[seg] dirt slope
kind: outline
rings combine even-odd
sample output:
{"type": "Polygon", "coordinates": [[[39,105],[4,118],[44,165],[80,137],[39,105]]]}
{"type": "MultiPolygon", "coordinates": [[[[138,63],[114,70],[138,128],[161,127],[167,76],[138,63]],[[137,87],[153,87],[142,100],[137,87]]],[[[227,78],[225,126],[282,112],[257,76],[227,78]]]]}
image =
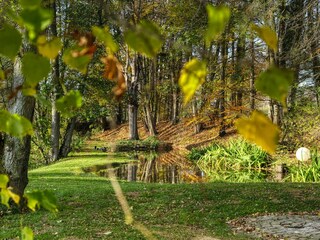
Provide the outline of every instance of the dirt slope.
{"type": "MultiPolygon", "coordinates": [[[[190,124],[186,121],[183,121],[179,123],[174,125],[170,122],[158,122],[157,127],[158,134],[157,136],[159,140],[167,142],[172,143],[174,148],[182,149],[186,148],[189,149],[194,146],[202,146],[207,144],[215,140],[222,140],[218,135],[218,128],[214,127],[208,128],[197,134],[195,134],[194,125],[190,124]]],[[[109,143],[114,142],[118,140],[123,140],[128,138],[128,124],[124,124],[115,128],[96,135],[91,140],[97,140],[104,141],[109,143]]],[[[148,134],[144,128],[142,123],[139,123],[139,128],[138,128],[140,139],[144,139],[148,137],[148,134]]],[[[230,129],[227,131],[228,135],[234,135],[234,130],[230,129]]]]}

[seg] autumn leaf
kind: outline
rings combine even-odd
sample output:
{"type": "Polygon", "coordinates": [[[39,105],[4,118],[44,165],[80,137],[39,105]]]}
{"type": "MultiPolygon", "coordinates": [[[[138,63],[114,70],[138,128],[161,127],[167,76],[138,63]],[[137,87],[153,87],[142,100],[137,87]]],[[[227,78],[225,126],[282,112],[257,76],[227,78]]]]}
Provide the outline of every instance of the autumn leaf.
{"type": "Polygon", "coordinates": [[[96,45],[94,43],[94,36],[90,34],[86,34],[82,35],[80,33],[76,32],[72,36],[78,41],[77,45],[75,45],[65,50],[63,56],[63,61],[72,69],[78,70],[79,71],[84,74],[86,74],[88,65],[90,62],[96,49],[96,45]]]}
{"type": "Polygon", "coordinates": [[[112,55],[108,55],[110,56],[101,59],[101,61],[105,64],[105,68],[104,77],[110,80],[116,81],[117,85],[113,88],[113,92],[117,100],[118,100],[122,97],[126,90],[126,85],[125,80],[122,69],[122,65],[121,64],[115,56],[112,55]]]}
{"type": "Polygon", "coordinates": [[[38,37],[37,42],[37,47],[40,54],[50,59],[55,59],[58,55],[60,51],[62,48],[62,43],[60,38],[56,37],[55,37],[48,41],[44,35],[42,35],[38,37]]]}
{"type": "Polygon", "coordinates": [[[101,59],[101,61],[105,64],[105,68],[104,77],[110,80],[116,80],[116,79],[118,76],[119,69],[118,71],[119,66],[118,65],[120,64],[117,59],[117,58],[112,55],[108,55],[110,56],[101,59]]]}
{"type": "Polygon", "coordinates": [[[271,154],[275,152],[277,144],[279,137],[280,131],[277,125],[273,124],[271,120],[266,116],[262,113],[258,111],[254,111],[250,117],[242,117],[236,121],[236,127],[239,133],[246,139],[260,146],[266,151],[271,154]]]}
{"type": "Polygon", "coordinates": [[[278,40],[277,35],[270,27],[266,26],[262,26],[260,27],[254,24],[253,23],[252,28],[263,41],[267,44],[269,48],[276,52],[278,49],[278,40]]]}
{"type": "Polygon", "coordinates": [[[9,181],[9,177],[7,175],[1,174],[0,175],[0,192],[1,204],[6,205],[9,209],[9,202],[10,198],[17,204],[19,204],[20,200],[20,196],[11,191],[12,189],[9,187],[8,189],[7,186],[9,181]]]}
{"type": "Polygon", "coordinates": [[[181,74],[178,82],[181,89],[184,94],[184,104],[187,104],[191,99],[198,88],[204,83],[207,72],[206,68],[206,64],[204,61],[200,61],[196,59],[192,59],[184,65],[183,69],[181,70],[181,74]]]}
{"type": "Polygon", "coordinates": [[[9,177],[8,176],[4,174],[0,174],[0,189],[3,188],[7,188],[7,185],[9,181],[9,177]]]}

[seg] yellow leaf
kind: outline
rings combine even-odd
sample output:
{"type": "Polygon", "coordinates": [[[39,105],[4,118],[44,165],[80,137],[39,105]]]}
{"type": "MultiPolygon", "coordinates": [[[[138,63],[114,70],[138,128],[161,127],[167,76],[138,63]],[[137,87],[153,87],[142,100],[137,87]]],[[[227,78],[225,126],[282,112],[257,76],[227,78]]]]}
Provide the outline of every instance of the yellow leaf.
{"type": "Polygon", "coordinates": [[[33,240],[34,238],[34,234],[32,230],[33,229],[31,229],[28,227],[24,227],[21,232],[21,239],[24,240],[33,240]]]}
{"type": "Polygon", "coordinates": [[[7,189],[10,197],[16,204],[19,204],[20,200],[20,196],[11,191],[11,189],[9,188],[7,189]]]}
{"type": "Polygon", "coordinates": [[[10,195],[8,189],[4,188],[0,190],[1,203],[9,208],[10,207],[9,204],[10,195]]]}
{"type": "Polygon", "coordinates": [[[255,143],[261,147],[266,151],[271,154],[275,152],[277,143],[279,138],[280,131],[277,125],[273,124],[269,118],[262,113],[254,110],[250,118],[244,117],[241,118],[236,121],[236,126],[239,133],[246,139],[250,141],[255,143]]]}
{"type": "Polygon", "coordinates": [[[181,70],[181,74],[178,82],[181,89],[184,94],[184,104],[187,104],[191,99],[198,88],[204,83],[205,79],[207,73],[206,64],[204,61],[200,61],[196,59],[192,59],[184,65],[183,69],[181,70]]]}
{"type": "Polygon", "coordinates": [[[34,96],[32,97],[36,96],[37,93],[35,88],[30,88],[32,87],[28,88],[23,88],[22,91],[23,95],[28,96],[34,96]]]}
{"type": "Polygon", "coordinates": [[[9,177],[8,176],[4,174],[0,174],[0,188],[7,188],[7,185],[9,181],[9,177]]]}
{"type": "Polygon", "coordinates": [[[253,24],[252,27],[252,28],[258,35],[268,46],[270,48],[276,52],[278,49],[278,41],[277,34],[271,28],[267,26],[263,26],[259,27],[259,26],[253,24]]]}
{"type": "Polygon", "coordinates": [[[59,53],[62,48],[62,44],[60,38],[55,37],[53,38],[49,41],[47,41],[46,37],[43,35],[42,35],[38,37],[37,41],[37,45],[39,53],[45,57],[49,58],[50,59],[55,59],[59,53]]]}
{"type": "Polygon", "coordinates": [[[231,14],[231,13],[230,9],[226,6],[220,6],[216,7],[211,5],[207,5],[208,23],[207,31],[205,37],[206,42],[207,46],[209,45],[212,40],[216,40],[225,29],[229,21],[231,14]]]}

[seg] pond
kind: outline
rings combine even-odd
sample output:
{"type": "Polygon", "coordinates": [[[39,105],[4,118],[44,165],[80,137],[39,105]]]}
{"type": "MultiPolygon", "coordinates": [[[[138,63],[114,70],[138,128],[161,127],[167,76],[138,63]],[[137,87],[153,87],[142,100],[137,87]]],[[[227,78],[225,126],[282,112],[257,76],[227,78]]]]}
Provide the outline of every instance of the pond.
{"type": "Polygon", "coordinates": [[[130,181],[137,181],[151,183],[169,183],[173,184],[182,183],[193,183],[206,181],[205,180],[203,172],[192,162],[186,158],[186,152],[182,150],[171,150],[173,151],[160,153],[154,152],[136,152],[128,154],[128,161],[119,163],[119,162],[103,165],[97,165],[82,169],[86,172],[93,172],[101,176],[108,177],[108,167],[112,167],[118,179],[130,181]]]}

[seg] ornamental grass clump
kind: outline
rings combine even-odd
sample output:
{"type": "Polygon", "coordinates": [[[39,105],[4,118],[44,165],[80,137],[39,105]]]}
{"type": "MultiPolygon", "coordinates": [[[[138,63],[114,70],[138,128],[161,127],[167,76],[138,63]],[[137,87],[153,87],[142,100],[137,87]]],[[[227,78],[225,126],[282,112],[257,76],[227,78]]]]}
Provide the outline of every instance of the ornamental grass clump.
{"type": "Polygon", "coordinates": [[[210,181],[244,182],[258,182],[265,181],[267,178],[268,170],[271,160],[268,154],[259,147],[244,140],[239,138],[230,141],[226,144],[219,144],[215,143],[207,148],[205,153],[202,148],[202,155],[197,162],[199,167],[206,175],[210,181]]]}
{"type": "Polygon", "coordinates": [[[294,182],[320,182],[320,156],[317,151],[311,151],[311,160],[307,161],[298,161],[297,159],[295,163],[288,166],[288,173],[285,179],[285,181],[294,182]]]}

